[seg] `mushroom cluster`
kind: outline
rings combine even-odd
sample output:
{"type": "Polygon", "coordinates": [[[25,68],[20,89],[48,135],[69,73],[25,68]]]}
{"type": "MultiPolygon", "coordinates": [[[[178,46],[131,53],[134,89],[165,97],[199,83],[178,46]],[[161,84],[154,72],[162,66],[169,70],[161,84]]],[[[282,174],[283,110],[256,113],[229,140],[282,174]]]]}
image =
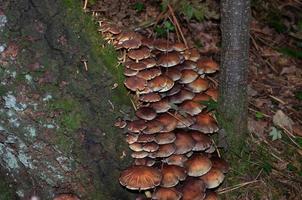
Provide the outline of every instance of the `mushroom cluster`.
{"type": "Polygon", "coordinates": [[[207,79],[207,75],[218,71],[218,64],[212,59],[201,56],[195,48],[189,49],[182,43],[172,43],[166,40],[156,39],[149,39],[138,33],[121,31],[118,27],[104,21],[101,25],[101,30],[108,40],[118,49],[125,53],[123,62],[125,79],[124,85],[137,99],[136,118],[131,121],[118,121],[116,125],[127,130],[126,139],[132,152],[133,164],[122,172],[119,179],[121,185],[131,190],[149,191],[147,199],[162,200],[190,200],[217,199],[217,195],[214,190],[224,181],[224,174],[228,171],[228,164],[219,157],[210,135],[218,131],[217,123],[212,113],[206,111],[206,106],[200,102],[212,100],[217,101],[218,92],[214,85],[207,79]]]}

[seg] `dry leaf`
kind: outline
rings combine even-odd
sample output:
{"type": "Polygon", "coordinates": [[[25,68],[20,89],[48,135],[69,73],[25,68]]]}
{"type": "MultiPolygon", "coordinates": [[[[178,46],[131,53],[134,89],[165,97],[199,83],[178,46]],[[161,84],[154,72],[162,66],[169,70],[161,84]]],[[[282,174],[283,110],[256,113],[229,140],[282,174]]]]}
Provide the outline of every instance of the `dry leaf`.
{"type": "Polygon", "coordinates": [[[281,127],[282,128],[286,128],[290,130],[288,131],[292,131],[292,127],[294,122],[293,122],[291,118],[290,118],[286,115],[284,114],[282,110],[278,110],[273,117],[273,123],[277,126],[281,127]]]}

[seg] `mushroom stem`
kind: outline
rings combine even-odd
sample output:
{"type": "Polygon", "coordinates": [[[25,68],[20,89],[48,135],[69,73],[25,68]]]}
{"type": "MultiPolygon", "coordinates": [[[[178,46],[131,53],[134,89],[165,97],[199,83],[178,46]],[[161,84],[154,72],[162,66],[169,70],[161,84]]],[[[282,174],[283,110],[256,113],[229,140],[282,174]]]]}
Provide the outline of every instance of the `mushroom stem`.
{"type": "Polygon", "coordinates": [[[152,196],[152,195],[150,191],[146,191],[144,192],[147,198],[151,198],[152,196]]]}

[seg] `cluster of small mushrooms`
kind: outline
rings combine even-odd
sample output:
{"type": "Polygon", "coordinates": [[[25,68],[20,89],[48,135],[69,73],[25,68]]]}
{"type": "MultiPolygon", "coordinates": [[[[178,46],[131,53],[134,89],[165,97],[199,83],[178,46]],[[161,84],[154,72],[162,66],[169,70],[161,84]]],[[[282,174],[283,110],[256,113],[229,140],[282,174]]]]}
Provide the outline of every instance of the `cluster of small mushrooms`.
{"type": "Polygon", "coordinates": [[[207,78],[207,74],[215,73],[218,69],[218,64],[210,58],[202,57],[196,49],[190,49],[181,43],[172,43],[166,40],[158,39],[150,39],[136,32],[125,32],[115,25],[106,22],[100,22],[100,31],[116,48],[124,53],[124,74],[126,78],[124,84],[131,92],[136,99],[136,119],[129,121],[118,121],[115,125],[126,130],[126,140],[132,152],[133,164],[122,172],[119,179],[121,185],[131,190],[145,191],[146,199],[163,200],[213,200],[218,198],[214,190],[223,182],[225,174],[228,170],[228,164],[219,157],[212,139],[209,135],[219,131],[214,115],[206,111],[206,106],[200,102],[211,100],[217,101],[218,92],[213,83],[207,78]]]}

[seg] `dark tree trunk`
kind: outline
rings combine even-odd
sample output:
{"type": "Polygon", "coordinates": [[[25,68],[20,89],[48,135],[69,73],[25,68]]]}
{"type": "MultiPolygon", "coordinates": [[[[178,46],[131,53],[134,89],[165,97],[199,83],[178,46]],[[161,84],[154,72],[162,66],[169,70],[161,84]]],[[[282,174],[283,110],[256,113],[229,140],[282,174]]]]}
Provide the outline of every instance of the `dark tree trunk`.
{"type": "Polygon", "coordinates": [[[250,0],[221,0],[221,20],[222,42],[221,70],[220,75],[220,84],[219,113],[218,118],[221,126],[227,134],[227,140],[231,150],[240,151],[243,145],[247,131],[247,80],[248,64],[249,40],[250,6],[250,0]]]}
{"type": "MultiPolygon", "coordinates": [[[[122,200],[131,199],[130,194],[119,185],[118,180],[119,172],[131,161],[121,132],[113,126],[116,118],[129,112],[128,99],[123,91],[122,83],[115,79],[121,71],[116,68],[116,56],[113,50],[108,47],[101,48],[102,44],[94,24],[89,17],[83,15],[78,1],[72,0],[0,0],[0,93],[1,97],[0,108],[0,179],[4,177],[15,190],[17,197],[11,196],[7,193],[0,193],[0,200],[27,199],[34,194],[45,200],[52,199],[56,194],[65,193],[72,193],[86,200],[122,200]],[[87,60],[89,70],[86,70],[81,59],[87,60]],[[113,84],[119,82],[119,87],[113,90],[113,84]]],[[[0,188],[4,182],[0,181],[0,188]]]]}

